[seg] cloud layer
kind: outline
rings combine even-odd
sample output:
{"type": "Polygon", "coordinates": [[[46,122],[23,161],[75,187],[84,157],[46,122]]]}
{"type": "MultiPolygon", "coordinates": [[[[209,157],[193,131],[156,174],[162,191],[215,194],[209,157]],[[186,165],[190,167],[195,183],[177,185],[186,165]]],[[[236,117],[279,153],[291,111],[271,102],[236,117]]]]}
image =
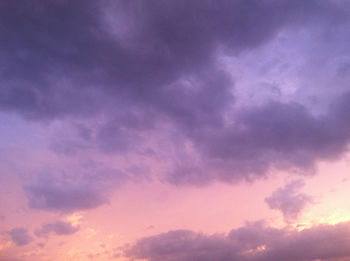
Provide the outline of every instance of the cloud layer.
{"type": "MultiPolygon", "coordinates": [[[[346,150],[349,126],[346,122],[347,104],[336,110],[331,109],[325,117],[314,117],[302,104],[277,101],[265,105],[242,110],[235,109],[234,79],[231,73],[225,69],[220,61],[221,57],[229,57],[257,49],[273,39],[283,30],[293,31],[305,26],[311,28],[316,24],[326,31],[329,25],[342,26],[348,22],[344,5],[330,1],[238,1],[221,2],[207,1],[199,5],[197,1],[138,2],[116,1],[112,3],[97,3],[93,1],[38,1],[18,7],[18,1],[2,1],[1,6],[1,23],[6,30],[2,36],[7,41],[0,52],[2,63],[6,68],[1,79],[0,110],[17,113],[29,119],[48,121],[70,119],[100,123],[96,124],[79,125],[79,134],[83,144],[67,144],[80,150],[93,147],[103,153],[137,153],[149,149],[150,137],[165,135],[170,146],[174,147],[178,144],[189,143],[195,150],[186,156],[199,158],[199,163],[186,167],[183,161],[179,169],[174,161],[169,164],[174,166],[165,179],[176,184],[203,184],[213,180],[234,181],[262,176],[272,168],[286,169],[290,168],[311,169],[316,159],[337,157],[346,150]]],[[[161,156],[168,151],[160,150],[161,144],[153,144],[151,149],[161,156]]],[[[178,160],[182,161],[181,156],[177,155],[178,160]]]]}
{"type": "Polygon", "coordinates": [[[335,225],[321,225],[300,231],[284,229],[278,229],[265,226],[263,222],[255,222],[234,230],[226,235],[219,234],[209,235],[186,230],[171,231],[167,233],[162,234],[141,239],[124,252],[130,260],[139,259],[146,259],[150,261],[180,261],[201,260],[206,261],[212,260],[229,261],[234,260],[267,261],[283,260],[290,261],[332,260],[337,261],[350,259],[350,243],[349,239],[350,231],[350,223],[348,222],[335,225]]]}
{"type": "MultiPolygon", "coordinates": [[[[138,176],[143,179],[146,175],[177,185],[204,185],[215,181],[230,182],[259,179],[275,169],[310,173],[315,170],[318,161],[337,159],[347,151],[350,126],[348,119],[350,96],[343,80],[330,80],[346,78],[346,45],[349,33],[348,3],[337,1],[240,0],[220,2],[209,0],[199,3],[195,1],[115,1],[107,3],[92,1],[39,1],[23,4],[18,1],[2,1],[0,5],[0,24],[6,29],[0,37],[4,43],[0,51],[0,86],[0,111],[7,113],[14,113],[28,120],[48,124],[52,127],[62,124],[66,132],[55,137],[50,147],[65,162],[65,157],[105,158],[111,155],[115,156],[128,175],[131,169],[143,164],[150,171],[138,176]],[[257,73],[251,68],[252,78],[267,74],[272,69],[289,71],[294,65],[298,68],[300,79],[305,80],[305,86],[301,87],[294,83],[296,77],[269,79],[288,83],[284,85],[271,83],[277,95],[275,99],[258,98],[256,104],[243,103],[239,94],[252,86],[241,81],[240,72],[231,68],[243,68],[244,58],[250,55],[263,64],[267,63],[269,55],[261,56],[259,51],[278,41],[279,48],[293,49],[282,44],[302,33],[312,39],[302,51],[306,53],[314,42],[328,35],[329,45],[313,48],[314,56],[333,50],[335,45],[343,48],[332,57],[332,69],[338,73],[327,75],[329,81],[338,84],[328,87],[335,90],[329,100],[313,106],[304,102],[312,94],[320,93],[321,87],[313,81],[317,71],[299,72],[307,67],[307,61],[300,69],[294,61],[272,62],[261,72],[257,73]],[[285,92],[294,94],[280,97],[285,92]]],[[[95,185],[87,174],[79,185],[68,178],[54,184],[30,183],[23,187],[31,208],[60,212],[92,209],[107,203],[106,185],[95,185]]],[[[259,90],[256,97],[264,97],[264,90],[259,90]]],[[[298,58],[306,56],[300,52],[298,58]]]]}
{"type": "MultiPolygon", "coordinates": [[[[209,190],[200,195],[170,186],[204,186],[218,182],[233,183],[268,178],[271,173],[309,175],[316,173],[319,162],[338,160],[348,152],[350,137],[350,11],[350,2],[339,0],[235,0],[228,1],[206,0],[120,0],[106,1],[84,0],[1,0],[0,8],[0,127],[4,126],[5,131],[0,130],[0,176],[4,172],[5,204],[9,208],[0,219],[7,227],[4,240],[12,240],[0,245],[1,255],[10,255],[22,247],[24,258],[39,260],[43,253],[57,243],[60,249],[68,249],[70,242],[63,246],[54,240],[57,235],[74,235],[74,247],[68,259],[103,258],[118,250],[109,246],[156,231],[168,231],[173,224],[177,228],[191,223],[189,217],[197,208],[186,211],[205,194],[220,205],[220,213],[211,213],[201,226],[225,215],[231,201],[229,193],[223,199],[209,190]],[[36,220],[34,235],[21,225],[22,213],[45,219],[54,217],[55,222],[36,220]],[[88,227],[81,227],[60,220],[82,211],[88,227]],[[139,218],[155,218],[153,230],[139,228],[147,226],[136,222],[139,218]],[[94,240],[94,247],[80,251],[80,244],[85,244],[85,233],[89,233],[87,240],[94,240]],[[109,225],[103,218],[123,222],[132,229],[109,225]],[[112,206],[105,212],[84,213],[108,204],[112,206]],[[172,214],[184,214],[184,219],[163,221],[172,214]],[[27,201],[27,209],[18,201],[24,196],[27,201]],[[35,235],[42,243],[32,244],[35,235]],[[124,190],[117,191],[121,184],[127,184],[124,190]],[[145,202],[145,207],[138,209],[140,202],[145,202]],[[126,217],[130,212],[136,219],[126,217]],[[146,199],[137,201],[141,194],[146,199]]],[[[210,235],[189,230],[178,230],[143,238],[124,248],[124,256],[130,260],[143,259],[150,261],[231,261],[350,261],[350,223],[314,226],[301,231],[291,228],[291,222],[296,221],[304,209],[314,202],[312,196],[300,192],[304,182],[296,180],[274,191],[265,201],[270,208],[281,212],[287,224],[285,228],[268,227],[264,222],[249,223],[226,234],[210,235]]],[[[238,205],[234,222],[244,218],[238,205]]],[[[198,207],[198,212],[207,210],[205,204],[198,207]]],[[[245,191],[233,197],[243,198],[245,191]]]]}

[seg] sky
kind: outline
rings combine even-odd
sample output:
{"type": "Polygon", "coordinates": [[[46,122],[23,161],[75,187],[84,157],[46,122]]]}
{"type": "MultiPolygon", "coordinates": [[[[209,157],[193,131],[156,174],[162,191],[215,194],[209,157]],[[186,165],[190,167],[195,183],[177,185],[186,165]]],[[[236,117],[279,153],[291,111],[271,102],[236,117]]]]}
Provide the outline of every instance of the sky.
{"type": "Polygon", "coordinates": [[[350,261],[350,152],[350,2],[346,0],[120,0],[1,0],[0,5],[0,261],[282,261],[350,261]]]}

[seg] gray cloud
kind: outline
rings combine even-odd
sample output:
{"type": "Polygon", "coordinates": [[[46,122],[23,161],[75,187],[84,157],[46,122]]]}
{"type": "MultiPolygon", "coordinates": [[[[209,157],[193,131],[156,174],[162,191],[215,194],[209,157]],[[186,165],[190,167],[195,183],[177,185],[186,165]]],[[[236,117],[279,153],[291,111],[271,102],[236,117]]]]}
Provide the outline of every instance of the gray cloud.
{"type": "Polygon", "coordinates": [[[199,260],[204,261],[215,260],[228,261],[232,260],[269,261],[282,260],[291,261],[332,260],[337,261],[350,259],[349,241],[350,231],[350,223],[348,222],[335,225],[321,225],[299,231],[295,230],[273,228],[265,226],[263,222],[249,223],[246,226],[233,230],[228,235],[220,234],[208,235],[186,230],[171,231],[166,233],[141,239],[132,246],[125,249],[125,254],[130,260],[139,259],[146,259],[150,261],[182,261],[199,260]]]}
{"type": "Polygon", "coordinates": [[[11,238],[14,243],[18,246],[24,246],[32,242],[33,240],[32,236],[31,236],[25,228],[20,227],[16,227],[9,231],[8,234],[11,238]]]}
{"type": "Polygon", "coordinates": [[[79,231],[80,227],[78,226],[74,226],[70,223],[69,222],[57,221],[58,222],[45,224],[39,229],[35,230],[35,235],[39,237],[48,237],[50,233],[51,234],[53,233],[57,235],[70,235],[75,233],[79,231]]]}
{"type": "Polygon", "coordinates": [[[172,182],[178,184],[201,184],[216,179],[231,182],[243,179],[250,180],[264,175],[272,168],[287,170],[313,170],[315,161],[322,159],[335,159],[347,151],[347,144],[350,138],[349,131],[350,127],[349,122],[345,115],[349,112],[349,93],[338,98],[324,115],[314,117],[302,104],[294,103],[271,102],[260,106],[239,110],[233,119],[233,123],[227,126],[217,126],[192,130],[190,135],[203,160],[196,165],[182,166],[167,177],[172,182]]]}
{"type": "MultiPolygon", "coordinates": [[[[285,169],[312,169],[316,160],[336,158],[346,151],[349,138],[349,125],[346,116],[348,109],[348,100],[345,96],[337,100],[338,106],[332,108],[326,116],[315,117],[301,104],[280,101],[267,103],[261,106],[241,110],[235,107],[234,79],[220,61],[223,56],[238,56],[256,49],[271,41],[283,30],[309,29],[314,26],[322,28],[335,27],[348,23],[348,4],[324,0],[312,1],[241,0],[220,2],[209,0],[200,4],[196,1],[115,1],[107,3],[92,1],[47,1],[41,0],[23,5],[16,1],[7,0],[0,3],[0,23],[4,29],[0,39],[4,44],[0,50],[0,67],[4,69],[0,75],[0,111],[14,112],[28,119],[45,121],[75,119],[94,121],[93,128],[79,127],[81,140],[72,142],[56,141],[53,148],[60,153],[74,155],[77,150],[96,149],[100,152],[125,154],[142,152],[146,138],[169,134],[169,145],[173,148],[186,142],[192,144],[197,161],[183,162],[181,156],[172,155],[167,158],[180,157],[167,165],[174,165],[174,169],[167,174],[165,180],[177,184],[206,184],[214,180],[233,182],[244,179],[249,180],[263,176],[272,168],[285,169]]],[[[91,202],[80,205],[73,200],[68,210],[93,208],[105,201],[91,188],[49,186],[50,189],[34,185],[27,188],[30,206],[42,209],[59,209],[63,203],[53,195],[61,195],[64,201],[72,196],[78,198],[90,198],[91,202]]],[[[156,156],[169,152],[160,144],[156,156]]]]}
{"type": "MultiPolygon", "coordinates": [[[[67,115],[91,115],[110,102],[120,110],[129,105],[148,109],[148,107],[163,111],[172,117],[176,114],[182,113],[181,119],[186,122],[187,114],[194,114],[199,100],[213,102],[211,94],[216,93],[216,97],[226,96],[228,92],[220,89],[221,78],[214,80],[216,86],[210,93],[200,92],[200,97],[183,95],[184,90],[180,87],[170,90],[166,86],[191,77],[200,78],[219,70],[215,58],[219,49],[235,53],[256,47],[268,41],[284,26],[300,24],[309,20],[326,20],[336,22],[345,16],[343,9],[331,4],[327,1],[264,1],[230,1],[219,3],[215,1],[206,1],[199,6],[197,1],[169,1],[165,3],[140,1],[136,2],[118,1],[108,4],[99,4],[94,1],[76,1],[72,3],[68,1],[40,1],[19,7],[17,1],[1,1],[1,24],[6,29],[2,37],[7,40],[0,53],[7,70],[3,73],[0,106],[3,110],[14,111],[31,118],[50,119],[67,115]],[[175,100],[182,97],[188,99],[189,105],[194,102],[193,106],[189,107],[175,100]]],[[[222,99],[213,106],[215,111],[227,102],[222,99]]]]}
{"type": "Polygon", "coordinates": [[[272,195],[266,198],[265,201],[271,209],[276,209],[282,212],[283,215],[286,222],[288,222],[296,220],[301,212],[310,204],[314,202],[312,197],[304,193],[297,193],[305,184],[302,180],[296,180],[285,185],[285,187],[278,189],[272,193],[272,195]]]}

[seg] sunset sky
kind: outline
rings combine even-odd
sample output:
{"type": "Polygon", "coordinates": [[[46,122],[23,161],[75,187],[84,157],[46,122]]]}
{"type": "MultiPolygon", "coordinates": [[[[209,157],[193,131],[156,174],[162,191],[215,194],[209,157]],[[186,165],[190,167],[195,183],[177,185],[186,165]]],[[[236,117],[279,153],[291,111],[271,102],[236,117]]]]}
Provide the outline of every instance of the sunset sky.
{"type": "Polygon", "coordinates": [[[0,261],[342,261],[350,261],[350,84],[350,0],[341,0],[0,0],[0,261]]]}

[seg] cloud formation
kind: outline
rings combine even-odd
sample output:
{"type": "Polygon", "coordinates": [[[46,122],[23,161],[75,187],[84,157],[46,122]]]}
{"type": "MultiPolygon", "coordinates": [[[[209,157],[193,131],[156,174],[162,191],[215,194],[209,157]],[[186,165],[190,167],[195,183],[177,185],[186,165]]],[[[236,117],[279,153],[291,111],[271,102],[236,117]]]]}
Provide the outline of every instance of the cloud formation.
{"type": "Polygon", "coordinates": [[[16,227],[9,231],[8,232],[8,236],[9,234],[11,238],[14,243],[18,246],[23,246],[27,245],[33,241],[34,240],[27,230],[24,228],[20,227],[16,227]]]}
{"type": "Polygon", "coordinates": [[[57,235],[70,235],[75,233],[79,231],[80,229],[80,227],[78,226],[74,226],[70,223],[69,222],[57,221],[58,222],[45,224],[39,229],[35,230],[34,234],[39,237],[48,237],[50,233],[51,234],[53,233],[57,235]]]}
{"type": "MultiPolygon", "coordinates": [[[[0,8],[0,114],[6,115],[0,126],[18,117],[25,119],[7,130],[3,140],[11,139],[0,148],[6,173],[20,176],[13,179],[14,186],[23,188],[30,211],[41,210],[57,215],[95,209],[109,203],[109,197],[124,181],[157,180],[151,187],[166,182],[176,185],[202,186],[218,182],[234,183],[265,178],[272,172],[315,173],[318,162],[338,159],[348,151],[350,139],[350,93],[349,89],[350,53],[350,3],[339,0],[237,0],[228,1],[206,0],[120,0],[106,1],[84,0],[1,0],[0,8]],[[31,134],[15,141],[24,131],[12,132],[12,128],[22,129],[31,134]],[[48,169],[51,175],[39,175],[48,169]]],[[[188,230],[179,230],[141,239],[124,251],[127,257],[160,261],[220,260],[275,261],[350,260],[349,223],[316,226],[302,231],[272,228],[258,221],[224,234],[207,235],[188,230]]],[[[296,219],[313,200],[309,195],[299,192],[303,182],[295,181],[275,191],[265,200],[269,207],[280,211],[287,223],[296,219]]],[[[33,233],[42,240],[51,235],[72,235],[80,230],[69,222],[58,221],[41,225],[33,233]]],[[[16,246],[25,246],[34,240],[26,228],[18,227],[6,232],[16,246]]],[[[102,258],[108,253],[103,250],[91,252],[90,259],[102,258]]],[[[6,225],[12,222],[6,213],[6,220],[0,215],[0,221],[6,225]]],[[[133,188],[127,188],[123,193],[133,193],[133,188]]],[[[12,186],[12,180],[4,178],[12,186]]]]}
{"type": "Polygon", "coordinates": [[[275,209],[281,211],[283,215],[286,222],[295,221],[298,217],[301,212],[310,204],[314,202],[312,197],[304,193],[297,193],[306,184],[301,180],[295,180],[285,185],[285,187],[278,189],[272,193],[272,195],[266,198],[265,201],[271,209],[275,209]]]}
{"type": "Polygon", "coordinates": [[[236,113],[235,122],[227,126],[219,126],[194,130],[191,134],[194,143],[198,148],[203,160],[198,163],[198,169],[184,173],[175,172],[173,176],[169,177],[171,182],[181,184],[203,182],[217,179],[230,182],[245,179],[250,180],[266,174],[271,168],[287,170],[314,170],[316,160],[325,159],[334,159],[347,151],[347,146],[350,136],[348,131],[350,126],[346,117],[349,107],[349,93],[336,100],[325,115],[319,116],[313,116],[303,105],[296,103],[271,102],[264,105],[242,110],[236,113]],[[206,174],[204,169],[210,169],[206,174]],[[197,172],[203,172],[200,176],[197,172]]]}
{"type": "Polygon", "coordinates": [[[125,250],[125,254],[131,260],[146,259],[149,261],[182,261],[199,260],[204,261],[216,260],[223,261],[239,260],[246,261],[278,261],[282,260],[291,261],[331,260],[335,261],[346,260],[350,259],[350,222],[341,223],[334,225],[320,225],[300,231],[267,227],[263,222],[249,223],[246,226],[233,230],[227,235],[220,234],[208,235],[187,230],[179,230],[166,233],[141,239],[132,246],[125,250]]]}
{"type": "MultiPolygon", "coordinates": [[[[0,8],[0,21],[5,30],[2,36],[4,44],[0,51],[0,66],[5,68],[0,78],[0,110],[19,114],[27,119],[49,122],[55,121],[80,121],[80,139],[78,143],[61,141],[56,142],[55,150],[68,154],[81,150],[90,149],[97,153],[123,155],[140,154],[144,151],[153,151],[158,163],[170,166],[161,177],[169,182],[177,184],[202,185],[216,180],[232,182],[244,179],[251,180],[265,175],[272,169],[313,169],[317,160],[337,158],[346,151],[349,138],[349,125],[346,116],[348,109],[348,94],[339,91],[340,97],[333,101],[340,104],[337,108],[331,108],[323,115],[315,115],[303,104],[293,101],[278,100],[266,102],[260,106],[239,107],[234,87],[237,76],[225,67],[224,58],[244,55],[261,48],[280,36],[281,32],[292,33],[299,30],[311,30],[315,27],[326,33],[330,26],[338,28],[349,26],[348,4],[335,1],[240,0],[220,2],[209,0],[199,4],[198,1],[115,1],[107,3],[92,1],[48,1],[40,0],[22,5],[17,1],[2,1],[0,8]],[[193,150],[189,153],[178,147],[188,144],[193,150]],[[164,137],[167,149],[158,137],[164,137]],[[176,150],[176,155],[169,153],[176,150]]],[[[30,201],[32,207],[48,209],[48,193],[33,188],[28,190],[30,195],[42,193],[43,202],[30,201]]],[[[52,187],[59,194],[63,195],[88,192],[77,192],[78,188],[73,188],[68,193],[52,187]]],[[[103,201],[92,194],[93,205],[99,205],[103,201]]]]}
{"type": "Polygon", "coordinates": [[[68,183],[57,184],[53,183],[40,182],[24,186],[24,188],[28,201],[29,207],[36,209],[56,212],[67,213],[81,210],[85,210],[97,208],[97,207],[108,203],[105,193],[97,188],[86,184],[79,185],[68,183]]]}
{"type": "Polygon", "coordinates": [[[1,108],[9,110],[14,110],[31,117],[58,117],[66,114],[89,111],[92,106],[88,102],[95,100],[89,95],[98,93],[102,90],[114,94],[114,98],[133,96],[134,103],[140,98],[142,103],[163,107],[167,104],[158,98],[166,98],[164,87],[186,75],[195,74],[205,68],[215,66],[214,57],[219,48],[226,48],[232,52],[236,52],[258,46],[272,38],[283,26],[299,23],[310,19],[309,11],[316,17],[325,16],[331,20],[338,20],[342,17],[341,10],[325,1],[294,2],[286,1],[236,1],[220,3],[213,1],[206,1],[200,5],[195,1],[170,1],[164,3],[140,1],[133,3],[120,0],[109,4],[92,1],[77,1],[73,3],[66,1],[41,1],[19,6],[19,1],[2,1],[1,6],[1,22],[6,30],[2,37],[7,40],[2,50],[3,62],[9,62],[4,84],[11,87],[2,89],[1,108]],[[58,75],[65,76],[66,80],[59,86],[54,86],[50,78],[58,75]],[[77,83],[68,88],[70,82],[77,83]],[[19,95],[23,99],[15,101],[19,95]],[[14,79],[21,79],[18,84],[14,79]],[[32,88],[24,88],[27,84],[32,88]]]}

